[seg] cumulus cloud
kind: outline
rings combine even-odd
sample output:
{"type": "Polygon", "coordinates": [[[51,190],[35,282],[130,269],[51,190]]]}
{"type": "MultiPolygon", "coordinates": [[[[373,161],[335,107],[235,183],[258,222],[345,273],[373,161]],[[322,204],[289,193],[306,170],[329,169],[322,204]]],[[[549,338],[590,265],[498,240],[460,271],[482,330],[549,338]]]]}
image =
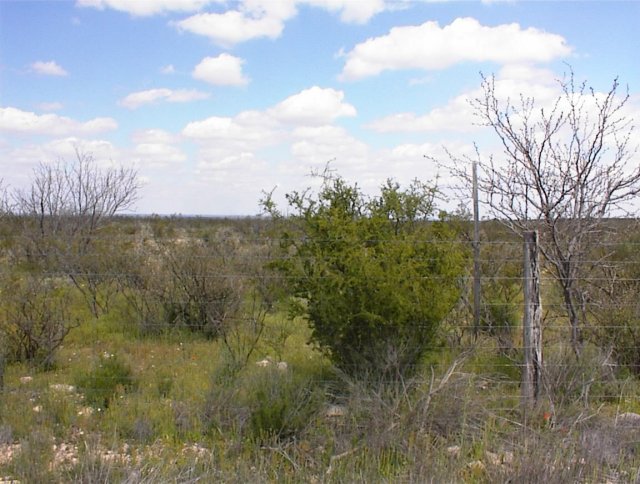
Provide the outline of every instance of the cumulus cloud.
{"type": "Polygon", "coordinates": [[[350,104],[344,102],[344,93],[330,88],[321,88],[317,86],[313,86],[287,98],[269,110],[268,113],[276,119],[282,122],[290,124],[317,125],[327,124],[339,117],[356,115],[356,108],[350,104]]]}
{"type": "Polygon", "coordinates": [[[200,121],[189,122],[181,132],[184,136],[202,143],[214,143],[219,147],[235,149],[242,146],[247,149],[265,146],[275,143],[280,137],[280,129],[273,119],[264,113],[257,111],[244,111],[233,117],[223,117],[213,116],[200,121]]]}
{"type": "Polygon", "coordinates": [[[59,102],[45,102],[38,104],[38,106],[42,111],[57,111],[62,109],[63,108],[63,104],[59,102]]]}
{"type": "Polygon", "coordinates": [[[38,74],[44,75],[61,77],[68,76],[68,72],[58,64],[54,61],[36,61],[30,65],[30,69],[34,72],[38,74]]]}
{"type": "Polygon", "coordinates": [[[77,133],[84,134],[95,133],[114,130],[118,127],[117,123],[113,118],[103,117],[97,118],[84,122],[80,122],[67,117],[60,116],[53,114],[47,114],[39,115],[35,113],[11,107],[0,108],[0,131],[5,131],[17,133],[36,134],[44,134],[57,136],[77,133]]]}
{"type": "MultiPolygon", "coordinates": [[[[467,132],[479,129],[471,101],[482,95],[481,87],[460,94],[448,101],[445,105],[437,107],[422,115],[411,112],[396,113],[371,122],[367,127],[378,132],[410,132],[443,131],[467,132]]],[[[548,106],[560,93],[559,85],[552,71],[525,65],[510,65],[502,68],[496,76],[495,87],[496,96],[500,99],[518,99],[522,93],[535,99],[539,106],[548,106]]]]}
{"type": "Polygon", "coordinates": [[[317,165],[324,164],[335,158],[342,164],[351,165],[357,164],[364,165],[368,159],[369,149],[367,145],[350,135],[344,128],[330,125],[306,127],[296,128],[292,134],[295,140],[291,147],[291,153],[297,161],[302,162],[306,171],[309,165],[317,165]]]}
{"type": "Polygon", "coordinates": [[[339,15],[342,21],[348,23],[365,23],[378,13],[384,11],[388,6],[384,0],[244,0],[238,3],[236,9],[217,13],[200,13],[193,15],[174,24],[178,29],[207,37],[217,44],[224,46],[230,46],[258,38],[265,38],[274,39],[281,36],[286,22],[296,16],[300,5],[320,8],[339,15]]]}
{"type": "Polygon", "coordinates": [[[161,129],[148,129],[136,131],[132,134],[132,139],[134,143],[139,144],[153,143],[170,144],[176,143],[181,139],[177,135],[161,129]]]}
{"type": "Polygon", "coordinates": [[[54,139],[45,143],[37,144],[33,143],[11,149],[4,149],[0,145],[0,170],[6,175],[5,179],[9,179],[12,186],[23,186],[30,181],[30,171],[26,168],[35,166],[40,163],[52,163],[61,160],[73,160],[76,155],[76,149],[86,153],[91,153],[96,163],[103,167],[111,167],[117,164],[116,160],[123,160],[122,151],[108,141],[99,139],[89,139],[73,136],[54,139]],[[18,171],[15,166],[22,166],[18,171]]]}
{"type": "Polygon", "coordinates": [[[470,97],[473,93],[466,93],[456,97],[451,100],[444,106],[435,108],[424,115],[418,115],[410,112],[398,113],[376,120],[367,126],[377,132],[414,132],[446,130],[451,131],[466,132],[474,129],[473,120],[473,109],[469,102],[470,97]]]}
{"type": "Polygon", "coordinates": [[[274,39],[280,36],[284,27],[284,20],[276,17],[265,16],[258,18],[251,17],[240,11],[228,11],[224,13],[204,13],[195,15],[180,21],[175,24],[179,29],[207,37],[219,45],[228,46],[254,39],[263,37],[274,39]]]}
{"type": "Polygon", "coordinates": [[[102,10],[108,8],[127,13],[134,16],[147,16],[169,12],[192,12],[197,11],[210,4],[215,3],[223,3],[219,0],[77,0],[76,5],[80,7],[90,7],[102,10]]]}
{"type": "Polygon", "coordinates": [[[344,80],[355,80],[377,75],[386,70],[416,69],[429,70],[440,70],[465,61],[480,62],[494,62],[503,64],[548,62],[569,55],[572,50],[562,36],[545,32],[535,28],[524,29],[517,23],[499,25],[494,27],[484,26],[472,18],[459,18],[443,28],[437,22],[429,21],[417,26],[393,27],[387,35],[369,39],[355,46],[346,56],[346,61],[340,77],[344,80]]]}
{"type": "Polygon", "coordinates": [[[181,140],[180,136],[161,129],[147,129],[137,131],[133,133],[131,138],[135,145],[131,152],[130,156],[131,160],[141,166],[155,168],[160,168],[185,162],[187,160],[187,156],[178,145],[181,140]]]}
{"type": "Polygon", "coordinates": [[[176,72],[175,67],[171,64],[167,65],[166,65],[161,68],[160,71],[163,74],[170,75],[175,73],[176,72]]]}
{"type": "Polygon", "coordinates": [[[341,116],[352,116],[356,114],[355,108],[344,101],[344,92],[314,86],[292,95],[281,102],[263,111],[245,111],[231,117],[214,116],[187,124],[181,132],[182,137],[195,141],[198,145],[198,156],[201,170],[219,172],[228,170],[230,166],[251,166],[257,169],[260,158],[259,154],[265,149],[285,151],[289,142],[289,152],[299,162],[305,163],[304,171],[308,171],[308,163],[323,163],[336,156],[349,161],[364,160],[367,146],[349,135],[345,129],[328,124],[341,116]]]}
{"type": "Polygon", "coordinates": [[[220,152],[214,149],[205,149],[200,152],[197,168],[198,174],[202,175],[204,179],[223,183],[246,184],[248,177],[253,180],[253,190],[258,186],[255,182],[259,181],[260,177],[256,175],[265,173],[268,168],[267,164],[254,153],[247,151],[243,151],[235,153],[220,152]]]}
{"type": "Polygon", "coordinates": [[[184,162],[187,158],[186,154],[176,146],[162,143],[142,143],[135,146],[132,152],[132,160],[140,165],[155,167],[161,167],[184,162]]]}
{"type": "Polygon", "coordinates": [[[195,90],[173,90],[166,88],[157,88],[148,90],[135,92],[128,95],[118,102],[120,105],[129,109],[136,109],[145,104],[152,104],[161,101],[165,101],[175,103],[189,102],[193,101],[207,99],[211,94],[195,90]]]}
{"type": "Polygon", "coordinates": [[[377,14],[382,12],[388,8],[387,3],[392,3],[381,0],[360,0],[356,1],[350,0],[304,0],[300,2],[308,5],[322,8],[334,13],[339,12],[341,20],[346,23],[353,23],[362,24],[368,21],[377,14]]]}
{"type": "Polygon", "coordinates": [[[206,57],[193,69],[192,76],[196,79],[201,80],[214,85],[233,86],[240,86],[248,84],[249,80],[242,72],[243,59],[224,53],[216,57],[206,57]]]}

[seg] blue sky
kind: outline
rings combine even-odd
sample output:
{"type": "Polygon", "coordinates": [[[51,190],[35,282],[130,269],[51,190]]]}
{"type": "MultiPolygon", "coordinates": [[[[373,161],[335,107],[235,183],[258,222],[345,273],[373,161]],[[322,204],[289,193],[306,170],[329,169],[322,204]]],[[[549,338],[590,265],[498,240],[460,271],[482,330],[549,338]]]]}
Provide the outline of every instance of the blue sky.
{"type": "Polygon", "coordinates": [[[526,94],[544,103],[557,94],[557,82],[570,64],[578,78],[587,80],[597,90],[607,91],[616,75],[630,89],[629,115],[640,119],[640,31],[640,2],[529,2],[511,1],[473,2],[381,0],[61,0],[55,1],[1,0],[0,5],[0,178],[11,188],[25,187],[36,164],[73,159],[75,148],[92,154],[99,166],[135,166],[144,185],[136,209],[138,213],[256,215],[261,191],[278,187],[278,194],[310,185],[309,172],[332,160],[332,168],[371,191],[390,176],[404,182],[413,178],[432,179],[437,170],[423,155],[443,157],[443,145],[458,154],[468,153],[474,141],[489,152],[496,148],[489,133],[475,126],[466,101],[480,86],[479,72],[496,75],[503,95],[526,94]]]}

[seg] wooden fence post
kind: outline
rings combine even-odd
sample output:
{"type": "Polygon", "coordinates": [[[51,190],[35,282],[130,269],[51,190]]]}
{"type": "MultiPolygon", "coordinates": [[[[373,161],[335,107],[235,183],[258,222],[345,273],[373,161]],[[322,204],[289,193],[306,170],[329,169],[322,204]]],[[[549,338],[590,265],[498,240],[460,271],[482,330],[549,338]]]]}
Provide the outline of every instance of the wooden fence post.
{"type": "Polygon", "coordinates": [[[477,179],[477,161],[474,159],[472,167],[472,176],[473,182],[472,186],[473,196],[473,214],[474,222],[473,245],[473,257],[474,261],[473,268],[473,325],[474,339],[477,340],[480,328],[481,316],[481,302],[480,253],[479,230],[479,205],[477,179]]]}
{"type": "Polygon", "coordinates": [[[541,392],[543,363],[542,354],[542,331],[541,322],[542,310],[540,296],[540,284],[538,260],[538,231],[524,232],[524,301],[523,334],[524,363],[522,374],[522,404],[530,407],[538,401],[541,392]]]}

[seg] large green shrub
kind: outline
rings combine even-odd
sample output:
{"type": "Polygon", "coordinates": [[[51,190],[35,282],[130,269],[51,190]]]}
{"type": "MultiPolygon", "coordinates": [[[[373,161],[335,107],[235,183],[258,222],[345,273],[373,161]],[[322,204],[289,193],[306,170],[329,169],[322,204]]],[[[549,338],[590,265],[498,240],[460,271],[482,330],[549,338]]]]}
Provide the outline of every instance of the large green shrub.
{"type": "Polygon", "coordinates": [[[432,345],[439,324],[459,298],[460,279],[466,262],[465,252],[443,214],[434,221],[436,188],[416,181],[403,191],[397,183],[389,181],[382,187],[379,195],[369,198],[355,185],[350,185],[337,175],[325,175],[317,196],[307,192],[286,195],[294,214],[288,218],[281,216],[271,199],[265,200],[264,205],[271,216],[283,223],[281,246],[285,255],[276,265],[290,284],[290,290],[298,303],[296,311],[307,316],[312,329],[312,340],[329,355],[337,366],[349,374],[388,374],[409,371],[432,345]]]}

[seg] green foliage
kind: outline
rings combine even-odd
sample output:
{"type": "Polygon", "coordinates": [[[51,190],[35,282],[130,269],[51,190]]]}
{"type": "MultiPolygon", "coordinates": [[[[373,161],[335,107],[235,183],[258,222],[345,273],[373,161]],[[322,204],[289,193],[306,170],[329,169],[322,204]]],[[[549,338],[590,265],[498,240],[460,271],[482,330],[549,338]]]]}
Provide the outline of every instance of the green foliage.
{"type": "Polygon", "coordinates": [[[349,374],[365,372],[382,373],[406,372],[412,368],[433,343],[439,324],[459,298],[459,281],[466,263],[466,253],[455,240],[455,235],[444,214],[434,221],[435,210],[434,201],[437,191],[434,187],[415,181],[405,190],[391,180],[382,186],[379,196],[368,198],[357,185],[351,186],[340,177],[325,173],[322,186],[316,197],[307,192],[290,194],[286,197],[295,214],[285,221],[269,198],[263,202],[266,210],[285,225],[281,247],[285,256],[275,264],[291,284],[291,291],[299,303],[296,309],[307,317],[312,328],[312,340],[328,353],[336,365],[349,374]]]}
{"type": "Polygon", "coordinates": [[[522,287],[521,283],[522,271],[522,244],[516,240],[511,240],[508,233],[490,233],[492,227],[486,227],[488,242],[482,246],[481,261],[482,286],[481,291],[482,300],[481,313],[481,331],[498,339],[501,352],[508,352],[513,349],[513,335],[521,317],[521,301],[522,287]]]}
{"type": "Polygon", "coordinates": [[[638,251],[638,244],[640,240],[633,231],[630,235],[622,236],[618,234],[616,238],[617,244],[609,244],[597,249],[591,258],[599,261],[605,254],[608,258],[607,264],[599,264],[597,276],[590,281],[589,294],[589,309],[590,315],[595,323],[587,334],[594,343],[601,347],[611,351],[617,363],[628,368],[636,375],[640,375],[640,302],[637,295],[640,290],[640,259],[638,251]]]}
{"type": "Polygon", "coordinates": [[[133,309],[137,312],[143,325],[156,329],[181,327],[214,338],[221,336],[240,309],[245,290],[244,280],[237,275],[242,269],[237,264],[240,241],[231,234],[219,231],[213,236],[203,239],[185,237],[160,242],[160,249],[151,259],[142,255],[138,258],[139,273],[124,282],[129,288],[128,296],[133,309]]]}
{"type": "Polygon", "coordinates": [[[105,409],[109,407],[115,397],[133,389],[136,384],[130,366],[115,355],[111,354],[105,354],[100,356],[97,362],[94,366],[88,373],[79,376],[76,380],[77,388],[82,391],[88,404],[101,409],[105,409]]]}
{"type": "Polygon", "coordinates": [[[282,371],[276,368],[266,368],[256,374],[250,385],[249,403],[250,413],[250,436],[258,441],[274,437],[280,440],[292,438],[299,434],[312,420],[317,413],[321,402],[321,396],[317,386],[312,381],[298,377],[289,370],[282,371]]]}
{"type": "Polygon", "coordinates": [[[4,351],[8,360],[16,362],[28,362],[47,369],[53,366],[55,353],[69,332],[78,322],[71,314],[70,308],[71,300],[68,290],[60,280],[16,272],[6,275],[0,282],[0,338],[6,345],[4,351]]]}
{"type": "Polygon", "coordinates": [[[14,459],[11,466],[14,473],[19,482],[53,482],[51,468],[51,464],[53,457],[52,439],[50,435],[45,432],[36,429],[30,434],[28,438],[22,440],[20,450],[14,459]]]}

